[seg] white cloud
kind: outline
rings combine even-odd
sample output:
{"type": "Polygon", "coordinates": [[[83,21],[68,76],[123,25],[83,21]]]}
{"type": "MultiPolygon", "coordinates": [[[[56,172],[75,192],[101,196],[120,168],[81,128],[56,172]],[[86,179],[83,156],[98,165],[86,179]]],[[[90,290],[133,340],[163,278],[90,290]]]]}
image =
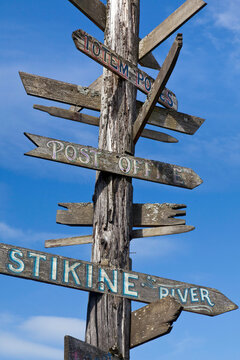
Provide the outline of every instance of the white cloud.
{"type": "Polygon", "coordinates": [[[65,335],[70,335],[79,339],[83,339],[85,330],[85,321],[80,319],[49,316],[33,316],[23,322],[20,326],[20,330],[25,332],[41,341],[46,341],[57,342],[62,343],[65,335]]]}
{"type": "Polygon", "coordinates": [[[16,314],[12,314],[7,312],[8,313],[0,313],[0,358],[15,359],[21,360],[30,359],[58,360],[63,358],[63,352],[64,336],[69,335],[80,339],[84,339],[85,321],[77,318],[71,318],[51,316],[32,316],[26,319],[23,319],[16,314]]]}
{"type": "Polygon", "coordinates": [[[43,241],[50,239],[58,238],[67,237],[67,235],[58,234],[54,233],[36,232],[36,233],[31,230],[28,229],[24,230],[17,228],[12,227],[7,224],[3,222],[0,222],[0,240],[5,242],[8,241],[14,241],[14,243],[22,243],[27,242],[31,243],[43,241]]]}
{"type": "Polygon", "coordinates": [[[215,10],[219,8],[219,10],[215,12],[216,24],[229,30],[236,32],[240,32],[240,24],[239,20],[240,14],[240,9],[239,2],[235,0],[221,1],[218,0],[218,7],[216,4],[215,10]]]}
{"type": "Polygon", "coordinates": [[[60,349],[45,345],[39,344],[23,339],[19,336],[16,336],[8,333],[4,333],[0,332],[0,355],[7,356],[7,359],[34,359],[57,360],[63,358],[63,351],[60,349]]]}
{"type": "Polygon", "coordinates": [[[151,238],[135,239],[131,242],[131,252],[135,253],[139,257],[164,257],[177,252],[181,250],[182,248],[182,243],[180,244],[179,240],[176,240],[176,238],[172,239],[168,237],[166,238],[158,237],[154,239],[155,238],[151,238]]]}

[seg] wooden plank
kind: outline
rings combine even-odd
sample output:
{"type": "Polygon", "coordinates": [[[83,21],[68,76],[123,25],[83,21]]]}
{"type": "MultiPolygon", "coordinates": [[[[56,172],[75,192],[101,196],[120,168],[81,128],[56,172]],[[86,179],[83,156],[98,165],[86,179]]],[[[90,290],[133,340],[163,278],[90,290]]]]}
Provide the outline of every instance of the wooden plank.
{"type": "Polygon", "coordinates": [[[50,284],[62,286],[76,289],[86,291],[111,294],[129,299],[146,303],[151,303],[171,295],[183,306],[183,310],[206,315],[213,316],[239,308],[224,295],[215,289],[173,280],[163,278],[147,274],[120,269],[115,269],[93,263],[38,251],[7,244],[0,244],[0,273],[6,275],[38,281],[50,284]]]}
{"type": "Polygon", "coordinates": [[[171,35],[176,31],[192,17],[197,13],[205,6],[208,5],[202,0],[187,0],[175,11],[157,27],[149,34],[140,41],[139,46],[139,58],[141,59],[154,49],[171,35]]]}
{"type": "Polygon", "coordinates": [[[106,7],[103,3],[102,1],[98,0],[69,0],[72,4],[86,16],[94,23],[103,31],[105,30],[106,22],[106,7]]]}
{"type": "MultiPolygon", "coordinates": [[[[131,239],[150,237],[161,236],[167,235],[178,234],[188,232],[194,230],[195,228],[194,226],[180,225],[173,226],[168,226],[149,228],[142,229],[132,230],[132,235],[131,239]]],[[[45,247],[47,248],[67,246],[78,245],[89,244],[93,242],[92,235],[83,235],[85,236],[80,236],[64,238],[47,240],[45,242],[45,247]]]]}
{"type": "MultiPolygon", "coordinates": [[[[99,92],[101,93],[102,85],[102,75],[100,76],[92,83],[88,86],[88,88],[99,92]]],[[[83,107],[75,106],[72,105],[70,108],[71,111],[76,111],[78,112],[82,110],[83,109],[84,109],[83,107]]]]}
{"type": "Polygon", "coordinates": [[[19,72],[24,87],[27,94],[30,95],[52,100],[72,105],[80,105],[88,109],[96,110],[100,110],[101,102],[100,92],[88,88],[51,79],[30,74],[22,72],[19,72]]]}
{"type": "Polygon", "coordinates": [[[133,348],[137,346],[141,345],[149,341],[170,333],[172,329],[172,324],[177,320],[180,315],[182,311],[182,305],[171,296],[167,296],[167,297],[152,303],[141,308],[131,313],[131,326],[130,347],[133,348]]]}
{"type": "MultiPolygon", "coordinates": [[[[167,297],[145,306],[131,313],[130,349],[162,336],[169,334],[172,329],[172,325],[179,317],[183,309],[180,303],[171,296],[167,296],[167,297]]],[[[97,359],[101,360],[115,359],[111,353],[106,354],[97,348],[69,336],[64,336],[64,360],[80,360],[84,358],[93,359],[97,356],[97,359]]]]}
{"type": "Polygon", "coordinates": [[[132,239],[159,236],[178,234],[188,232],[194,230],[195,228],[194,226],[180,225],[176,225],[172,226],[169,226],[157,227],[141,229],[133,230],[132,233],[132,239]]]}
{"type": "MultiPolygon", "coordinates": [[[[106,6],[99,0],[68,0],[93,22],[103,31],[105,30],[106,22],[106,6]]],[[[153,55],[153,54],[150,53],[140,60],[139,61],[140,65],[154,69],[159,70],[160,70],[160,67],[157,61],[153,55]]],[[[141,40],[140,38],[139,41],[141,40]]]]}
{"type": "Polygon", "coordinates": [[[110,351],[107,353],[96,347],[87,343],[67,335],[64,338],[64,360],[120,360],[119,357],[114,356],[110,351]]]}
{"type": "Polygon", "coordinates": [[[32,134],[26,133],[24,134],[38,147],[25,154],[26,155],[63,163],[121,175],[154,182],[175,186],[192,189],[201,184],[202,180],[192,169],[170,164],[157,161],[139,158],[125,154],[120,154],[78,144],[67,142],[32,134]]]}
{"type": "MultiPolygon", "coordinates": [[[[131,63],[103,44],[93,37],[88,34],[80,29],[73,32],[72,37],[77,49],[116,74],[122,78],[130,82],[145,94],[149,93],[154,82],[154,79],[131,63]]],[[[159,103],[164,106],[171,109],[177,110],[178,104],[175,94],[166,88],[165,88],[162,93],[158,100],[159,103]]]]}
{"type": "MultiPolygon", "coordinates": [[[[29,95],[73,105],[78,106],[85,107],[93,110],[100,111],[101,101],[101,93],[92,89],[47,78],[26,73],[20,72],[20,76],[27,94],[29,95]]],[[[205,119],[174,111],[175,110],[166,109],[159,107],[155,107],[149,119],[148,124],[165,128],[179,132],[193,135],[203,123],[205,119]]],[[[143,103],[138,101],[137,104],[137,110],[139,111],[143,103]]]]}
{"type": "MultiPolygon", "coordinates": [[[[133,204],[133,227],[145,227],[162,226],[185,225],[185,219],[179,219],[179,216],[186,216],[186,211],[181,209],[186,208],[186,205],[182,204],[175,204],[165,203],[161,204],[157,203],[149,204],[151,203],[140,204],[133,204]],[[173,218],[176,216],[178,218],[173,218]]],[[[89,203],[60,203],[58,205],[68,210],[57,210],[56,221],[57,223],[66,225],[75,226],[93,226],[93,203],[87,202],[89,203]]]]}
{"type": "MultiPolygon", "coordinates": [[[[34,105],[34,109],[40,110],[46,112],[53,116],[64,118],[66,119],[75,121],[88,124],[90,125],[99,126],[99,118],[97,117],[92,116],[80,113],[78,111],[73,111],[65,109],[63,109],[55,107],[49,107],[41,105],[34,105]]],[[[148,129],[144,129],[141,135],[142,137],[150,139],[167,143],[177,143],[178,141],[176,138],[164,133],[148,129]]]]}
{"type": "Polygon", "coordinates": [[[157,102],[159,97],[164,89],[171,74],[174,68],[181,50],[182,46],[182,34],[178,34],[171,48],[155,81],[147,98],[142,107],[134,124],[133,129],[133,141],[135,145],[140,136],[146,124],[150,117],[157,102]]]}

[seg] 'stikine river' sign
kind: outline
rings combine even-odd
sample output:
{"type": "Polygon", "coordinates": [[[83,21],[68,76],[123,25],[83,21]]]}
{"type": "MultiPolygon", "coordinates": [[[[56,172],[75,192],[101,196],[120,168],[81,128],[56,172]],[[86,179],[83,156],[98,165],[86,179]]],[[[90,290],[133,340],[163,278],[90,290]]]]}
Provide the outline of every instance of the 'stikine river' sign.
{"type": "Polygon", "coordinates": [[[111,294],[141,302],[150,303],[171,295],[181,303],[183,310],[212,316],[220,314],[237,308],[237,306],[221,293],[217,290],[202,286],[195,285],[141,273],[111,268],[80,260],[68,258],[43,252],[36,251],[5,244],[0,244],[0,273],[7,275],[29,279],[72,288],[100,293],[111,294]]]}

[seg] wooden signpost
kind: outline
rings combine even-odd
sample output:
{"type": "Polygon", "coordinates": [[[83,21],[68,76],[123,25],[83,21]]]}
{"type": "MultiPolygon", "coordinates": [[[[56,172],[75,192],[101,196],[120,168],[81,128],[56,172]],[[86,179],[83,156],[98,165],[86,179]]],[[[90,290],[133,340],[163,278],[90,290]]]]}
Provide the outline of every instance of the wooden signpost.
{"type": "MultiPolygon", "coordinates": [[[[54,107],[48,107],[41,105],[34,105],[35,109],[47,112],[51,115],[56,116],[75,121],[88,124],[90,125],[99,126],[99,119],[100,118],[89,115],[83,114],[78,112],[74,112],[70,110],[62,109],[54,107]]],[[[177,143],[178,141],[177,139],[172,136],[168,135],[164,133],[148,129],[143,129],[142,133],[141,134],[142,137],[158,141],[169,143],[177,143]]]]}
{"type": "MultiPolygon", "coordinates": [[[[92,21],[103,31],[105,30],[106,24],[106,6],[99,0],[68,0],[75,6],[83,13],[92,21]]],[[[160,67],[157,61],[151,53],[148,53],[143,59],[139,60],[140,65],[158,70],[160,70],[160,67]]]]}
{"type": "Polygon", "coordinates": [[[198,12],[207,5],[203,0],[187,0],[174,12],[165,20],[149,34],[145,37],[139,42],[139,57],[140,59],[144,58],[147,54],[153,50],[160,44],[181,27],[185,23],[198,12]]]}
{"type": "Polygon", "coordinates": [[[87,344],[87,343],[67,335],[64,338],[64,360],[119,360],[119,357],[113,355],[110,351],[107,353],[92,345],[87,344]]]}
{"type": "Polygon", "coordinates": [[[110,294],[136,301],[147,303],[151,303],[164,298],[170,295],[179,301],[185,311],[213,316],[239,308],[234,303],[216,289],[201,286],[163,278],[155,276],[127,270],[111,268],[93,263],[24,248],[5,244],[0,244],[0,273],[7,275],[39,281],[47,283],[86,291],[110,294]]]}
{"type": "MultiPolygon", "coordinates": [[[[185,225],[185,219],[179,219],[179,216],[186,216],[186,211],[181,209],[186,208],[186,205],[182,204],[172,204],[168,203],[160,204],[156,203],[152,204],[147,203],[143,204],[133,204],[133,227],[145,227],[177,225],[185,225]],[[178,218],[173,218],[176,216],[178,218]]],[[[93,203],[60,203],[58,205],[68,210],[57,210],[56,223],[63,224],[73,226],[93,226],[93,216],[94,212],[93,207],[93,203]]]]}
{"type": "MultiPolygon", "coordinates": [[[[72,34],[73,39],[76,46],[78,50],[79,50],[102,65],[122,78],[130,82],[135,86],[141,91],[147,95],[150,91],[154,82],[154,79],[146,73],[138,68],[118,54],[103,44],[93,37],[88,34],[84,31],[79,29],[72,34]]],[[[164,88],[158,101],[159,103],[164,106],[171,109],[177,110],[178,106],[177,98],[173,92],[164,88]]]]}
{"type": "MultiPolygon", "coordinates": [[[[146,228],[142,229],[132,230],[131,239],[151,237],[177,234],[189,232],[195,229],[195,226],[179,225],[175,225],[173,226],[166,226],[150,228],[146,228]]],[[[45,240],[45,247],[48,248],[64,246],[77,245],[89,244],[93,242],[93,235],[84,235],[82,236],[72,237],[49,240],[45,240]]]]}
{"type": "MultiPolygon", "coordinates": [[[[178,112],[168,110],[160,107],[155,107],[148,121],[148,124],[161,127],[190,135],[194,135],[194,134],[204,122],[204,119],[186,114],[178,112]]],[[[46,112],[52,116],[58,117],[79,122],[84,122],[88,124],[93,125],[99,126],[99,121],[95,117],[82,114],[76,111],[71,111],[66,109],[54,107],[53,106],[49,107],[42,105],[34,105],[34,108],[42,111],[46,112]]],[[[140,109],[143,104],[141,102],[137,102],[137,109],[141,110],[140,109]]],[[[99,108],[94,109],[99,111],[99,108]]]]}
{"type": "MultiPolygon", "coordinates": [[[[171,296],[167,296],[167,297],[145,306],[131,313],[130,349],[162,336],[169,334],[172,329],[172,325],[179,317],[182,311],[182,307],[180,303],[171,296]]],[[[109,349],[108,354],[95,347],[70,336],[65,336],[64,341],[64,360],[81,360],[85,359],[112,360],[116,359],[119,360],[119,357],[114,357],[114,354],[111,353],[112,349],[109,349]]]]}
{"type": "Polygon", "coordinates": [[[202,180],[192,169],[166,163],[134,157],[126,154],[119,154],[82,145],[67,142],[32,134],[24,133],[37,147],[36,149],[32,150],[24,154],[26,155],[40,158],[63,163],[112,173],[144,180],[192,189],[201,184],[202,180]]]}
{"type": "Polygon", "coordinates": [[[92,203],[60,203],[66,210],[57,210],[57,223],[74,226],[93,226],[93,234],[45,241],[45,247],[52,247],[92,243],[92,261],[88,262],[6,244],[0,244],[0,273],[6,275],[87,291],[89,296],[85,342],[65,335],[64,360],[129,360],[129,350],[146,342],[169,333],[182,310],[205,315],[214,316],[239,308],[232,301],[215,289],[132,271],[129,249],[130,240],[136,238],[174,234],[190,231],[195,227],[185,225],[185,219],[175,218],[186,214],[184,204],[133,204],[133,191],[131,179],[135,178],[169,185],[192,189],[201,184],[202,180],[192,169],[134,156],[134,146],[140,136],[159,141],[174,143],[178,140],[167,134],[144,128],[148,124],[183,133],[193,135],[203,123],[205,119],[178,112],[178,104],[175,94],[165,87],[177,61],[182,44],[182,35],[178,34],[161,68],[151,52],[207,4],[202,0],[187,0],[180,7],[143,39],[139,39],[139,0],[107,0],[107,7],[99,0],[68,0],[104,31],[104,45],[82,30],[73,31],[73,39],[78,49],[105,67],[103,74],[88,87],[84,87],[26,73],[20,72],[20,76],[27,94],[71,105],[70,110],[38,105],[33,107],[53,116],[97,126],[100,130],[98,148],[31,134],[24,133],[37,147],[24,155],[97,170],[97,178],[92,203]],[[138,68],[136,63],[159,70],[156,80],[138,68]],[[131,300],[150,304],[131,313],[131,300]],[[80,113],[83,108],[100,111],[100,118],[80,113]],[[136,101],[137,88],[148,95],[145,102],[136,101]],[[156,106],[157,101],[168,109],[156,106]],[[132,227],[143,227],[133,231],[132,227]]]}
{"type": "Polygon", "coordinates": [[[174,68],[178,58],[180,51],[182,47],[182,34],[178,34],[163,64],[155,81],[152,86],[148,96],[145,102],[140,110],[136,120],[133,126],[133,141],[135,145],[140,136],[146,124],[150,117],[157,102],[159,97],[162,93],[167,82],[174,68]]]}
{"type": "MultiPolygon", "coordinates": [[[[27,94],[33,96],[77,106],[81,106],[90,109],[100,111],[101,103],[101,93],[95,90],[77,85],[67,83],[60,81],[47,78],[22,72],[19,72],[20,76],[27,94]]],[[[158,126],[183,133],[193,135],[203,123],[204,119],[175,111],[159,107],[155,107],[148,121],[148,124],[158,126]]],[[[44,109],[44,111],[50,111],[51,115],[63,117],[63,119],[67,113],[67,118],[72,117],[71,119],[78,116],[74,113],[70,114],[65,112],[69,110],[50,107],[50,109],[44,109]]],[[[139,111],[143,103],[141,102],[137,102],[137,110],[139,111]]]]}
{"type": "Polygon", "coordinates": [[[130,346],[132,348],[141,345],[149,341],[170,333],[172,329],[172,324],[177,320],[180,315],[182,310],[182,306],[177,300],[170,296],[167,297],[152,303],[137,310],[131,313],[131,319],[130,346]]]}

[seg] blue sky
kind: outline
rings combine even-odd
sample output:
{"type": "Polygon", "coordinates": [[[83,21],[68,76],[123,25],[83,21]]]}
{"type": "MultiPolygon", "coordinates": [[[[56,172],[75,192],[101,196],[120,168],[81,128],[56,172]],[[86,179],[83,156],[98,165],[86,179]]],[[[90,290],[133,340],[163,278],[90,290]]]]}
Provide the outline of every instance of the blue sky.
{"type": "MultiPolygon", "coordinates": [[[[185,203],[187,207],[186,224],[195,226],[196,230],[190,233],[156,238],[137,239],[132,241],[131,248],[134,270],[172,279],[216,288],[239,305],[240,286],[239,277],[239,189],[240,167],[240,94],[239,90],[240,72],[240,8],[238,0],[209,0],[208,6],[181,28],[184,43],[179,60],[167,86],[176,94],[179,101],[179,111],[205,118],[205,123],[194,136],[165,131],[179,139],[179,144],[166,144],[140,138],[136,148],[136,156],[167,162],[192,168],[204,181],[202,185],[191,191],[134,179],[134,202],[162,202],[185,203]]],[[[91,234],[91,228],[73,228],[56,224],[55,219],[58,202],[87,202],[91,200],[94,189],[95,175],[94,171],[23,156],[33,147],[29,140],[23,135],[23,131],[97,147],[98,128],[52,117],[32,109],[33,104],[55,105],[56,103],[27,96],[18,75],[19,70],[76,84],[87,86],[102,73],[101,66],[77,51],[71,38],[71,32],[80,28],[103,42],[103,33],[67,0],[36,1],[2,0],[0,4],[0,101],[1,117],[0,140],[0,241],[9,244],[44,251],[44,240],[61,237],[91,234]]],[[[80,291],[8,277],[0,275],[0,359],[5,360],[39,359],[52,360],[63,358],[63,336],[67,334],[83,339],[87,300],[87,294],[80,291]]],[[[214,360],[239,360],[239,328],[240,316],[238,310],[214,318],[183,312],[175,324],[171,334],[139,347],[131,351],[131,359],[169,360],[177,357],[184,360],[208,358],[214,360]]],[[[140,36],[144,37],[178,7],[182,4],[184,0],[161,1],[141,0],[140,36]]],[[[46,251],[90,261],[91,245],[60,248],[46,251]]],[[[164,60],[175,36],[174,35],[155,50],[154,54],[161,65],[164,60]]],[[[153,76],[157,76],[156,71],[144,70],[153,76]]],[[[145,96],[139,93],[139,98],[144,100],[145,96]]],[[[133,303],[133,309],[141,305],[133,303]]]]}

